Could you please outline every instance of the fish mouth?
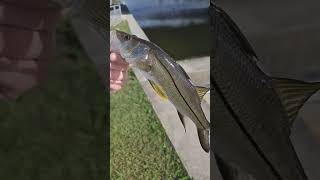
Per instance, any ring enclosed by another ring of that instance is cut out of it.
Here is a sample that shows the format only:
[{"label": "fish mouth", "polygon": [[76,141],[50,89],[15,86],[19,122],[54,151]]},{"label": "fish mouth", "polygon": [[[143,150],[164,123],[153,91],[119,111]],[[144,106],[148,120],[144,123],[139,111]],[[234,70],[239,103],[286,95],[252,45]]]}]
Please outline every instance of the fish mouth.
[{"label": "fish mouth", "polygon": [[133,37],[129,34],[122,31],[116,30],[115,29],[116,36],[121,43],[128,41],[130,41],[132,38]]}]

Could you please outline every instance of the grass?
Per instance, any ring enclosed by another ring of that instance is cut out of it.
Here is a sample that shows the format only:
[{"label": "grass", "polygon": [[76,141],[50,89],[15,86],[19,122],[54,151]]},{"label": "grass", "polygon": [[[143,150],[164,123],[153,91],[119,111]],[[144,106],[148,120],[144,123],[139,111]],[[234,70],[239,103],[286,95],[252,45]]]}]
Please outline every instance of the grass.
[{"label": "grass", "polygon": [[111,116],[111,179],[163,179],[190,179],[188,175],[166,135],[162,126],[161,125],[139,83],[131,71],[129,74],[129,82],[121,91],[111,96]]},{"label": "grass", "polygon": [[[111,153],[111,175],[110,173],[111,179],[189,179],[186,171],[174,150],[153,110],[151,105],[139,83],[131,71],[129,72],[129,81],[123,90],[111,96],[110,103],[110,118]],[[122,21],[116,28],[125,32],[130,33],[127,21]]]}]

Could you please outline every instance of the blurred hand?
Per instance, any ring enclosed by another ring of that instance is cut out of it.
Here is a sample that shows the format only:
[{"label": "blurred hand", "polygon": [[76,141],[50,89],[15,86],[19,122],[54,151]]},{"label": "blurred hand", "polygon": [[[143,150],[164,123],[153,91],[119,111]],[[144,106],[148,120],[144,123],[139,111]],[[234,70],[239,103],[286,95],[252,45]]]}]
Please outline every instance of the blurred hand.
[{"label": "blurred hand", "polygon": [[61,9],[53,8],[48,5],[48,0],[33,0],[29,1],[21,0],[16,0],[14,1],[4,1],[0,2],[0,99],[16,99],[28,90],[37,85],[42,78],[45,71],[46,64],[51,55],[55,40],[55,30],[60,14]]},{"label": "blurred hand", "polygon": [[129,68],[128,63],[126,63],[122,57],[118,54],[111,52],[110,55],[110,92],[116,92],[120,90],[123,86],[127,78],[128,66]]}]

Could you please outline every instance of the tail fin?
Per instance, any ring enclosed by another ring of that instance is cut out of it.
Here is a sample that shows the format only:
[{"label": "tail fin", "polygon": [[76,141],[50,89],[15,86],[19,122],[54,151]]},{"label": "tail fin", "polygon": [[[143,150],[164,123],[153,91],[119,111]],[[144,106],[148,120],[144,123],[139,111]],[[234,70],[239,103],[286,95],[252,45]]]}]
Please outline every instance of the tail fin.
[{"label": "tail fin", "polygon": [[198,133],[199,140],[202,147],[204,151],[208,153],[210,149],[209,138],[209,130],[197,129]]}]

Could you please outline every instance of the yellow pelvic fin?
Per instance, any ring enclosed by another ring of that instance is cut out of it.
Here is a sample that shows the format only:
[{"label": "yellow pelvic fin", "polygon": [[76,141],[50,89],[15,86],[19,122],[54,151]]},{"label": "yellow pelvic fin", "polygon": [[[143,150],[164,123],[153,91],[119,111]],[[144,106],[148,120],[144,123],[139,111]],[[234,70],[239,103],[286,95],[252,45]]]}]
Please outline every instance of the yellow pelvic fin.
[{"label": "yellow pelvic fin", "polygon": [[149,79],[149,83],[150,83],[152,87],[159,96],[163,99],[168,100],[168,98],[165,92],[161,86],[150,80]]}]

